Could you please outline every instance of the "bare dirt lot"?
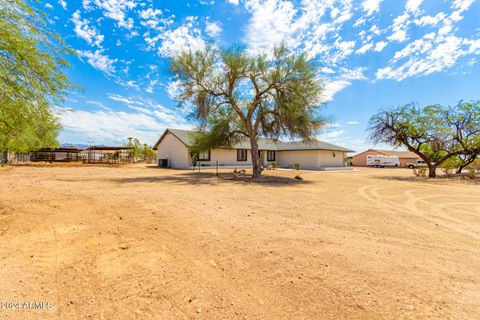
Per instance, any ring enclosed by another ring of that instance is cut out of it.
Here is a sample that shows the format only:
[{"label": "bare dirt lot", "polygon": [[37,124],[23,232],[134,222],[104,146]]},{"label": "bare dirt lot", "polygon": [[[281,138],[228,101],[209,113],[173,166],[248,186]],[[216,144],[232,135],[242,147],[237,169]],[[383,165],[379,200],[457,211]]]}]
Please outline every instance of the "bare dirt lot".
[{"label": "bare dirt lot", "polygon": [[[142,166],[118,167],[18,167],[0,170],[0,305],[0,319],[474,319],[480,316],[480,184],[442,179],[418,181],[409,170],[374,169],[329,173],[315,172],[303,173],[304,181],[293,181],[294,171],[267,171],[266,175],[277,177],[275,181],[267,183],[253,183],[216,178],[213,174],[159,169]],[[9,302],[52,302],[51,308],[26,309],[21,305],[5,305]]]}]

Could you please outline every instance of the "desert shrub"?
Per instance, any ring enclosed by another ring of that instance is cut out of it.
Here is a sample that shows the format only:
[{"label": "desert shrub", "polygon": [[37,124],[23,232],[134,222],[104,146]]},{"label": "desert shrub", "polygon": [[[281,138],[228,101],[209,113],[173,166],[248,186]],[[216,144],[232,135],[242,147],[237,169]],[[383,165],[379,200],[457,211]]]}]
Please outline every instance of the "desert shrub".
[{"label": "desert shrub", "polygon": [[278,165],[277,162],[276,163],[275,161],[271,163],[271,165],[272,169],[276,169]]},{"label": "desert shrub", "polygon": [[294,163],[293,166],[295,170],[300,170],[300,163]]},{"label": "desert shrub", "polygon": [[426,177],[427,168],[421,167],[419,168],[414,168],[413,171],[414,175],[418,177]]},{"label": "desert shrub", "polygon": [[480,158],[478,159],[477,159],[466,168],[469,170],[470,173],[470,170],[473,170],[474,173],[480,173]]},{"label": "desert shrub", "polygon": [[303,180],[303,177],[299,176],[301,175],[296,175],[294,178],[294,179],[299,180]]},{"label": "desert shrub", "polygon": [[468,167],[467,170],[468,170],[468,174],[473,176],[473,174],[474,176],[476,172],[475,168],[471,167]]}]

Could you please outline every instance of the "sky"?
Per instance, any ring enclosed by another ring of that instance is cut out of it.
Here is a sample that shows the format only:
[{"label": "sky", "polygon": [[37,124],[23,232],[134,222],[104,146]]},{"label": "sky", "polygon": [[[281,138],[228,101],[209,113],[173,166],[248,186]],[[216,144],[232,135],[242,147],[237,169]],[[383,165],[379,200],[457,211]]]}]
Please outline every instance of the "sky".
[{"label": "sky", "polygon": [[143,142],[154,144],[165,128],[193,128],[187,113],[175,100],[176,88],[174,79],[168,68],[170,59],[183,50],[200,49],[209,44],[225,48],[239,44],[253,54],[266,52],[282,41],[297,52],[306,52],[309,58],[319,61],[324,85],[322,113],[331,121],[319,134],[319,139],[353,149],[359,152],[373,146],[367,139],[366,130],[369,118],[380,109],[414,102],[421,106],[431,104],[453,105],[462,100],[480,100],[479,78],[480,32],[480,0],[192,0],[49,0],[41,2],[52,26],[78,54],[69,58],[72,67],[65,71],[72,81],[81,86],[82,90],[72,92],[62,106],[61,122],[64,128],[60,136],[61,143],[121,145],[129,137],[137,137]]}]

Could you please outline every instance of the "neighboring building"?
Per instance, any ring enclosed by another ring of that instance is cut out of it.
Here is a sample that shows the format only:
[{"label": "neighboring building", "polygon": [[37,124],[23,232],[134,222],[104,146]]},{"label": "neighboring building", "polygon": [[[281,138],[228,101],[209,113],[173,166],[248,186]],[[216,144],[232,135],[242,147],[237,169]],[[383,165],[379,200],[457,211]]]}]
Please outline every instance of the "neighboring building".
[{"label": "neighboring building", "polygon": [[379,150],[375,149],[369,149],[352,157],[352,166],[366,166],[367,160],[367,155],[372,155],[397,156],[400,161],[400,167],[406,167],[406,163],[412,162],[416,160],[420,160],[419,156],[412,152],[406,151]]},{"label": "neighboring building", "polygon": [[[319,170],[326,167],[342,167],[346,166],[347,153],[353,151],[342,147],[316,140],[310,143],[275,141],[271,139],[260,138],[258,141],[260,158],[264,166],[271,165],[272,162],[276,162],[279,167],[293,167],[293,163],[299,163],[302,169],[315,169]],[[167,167],[178,168],[191,168],[193,164],[189,149],[193,142],[192,131],[172,129],[167,129],[153,147],[157,152],[158,165]],[[203,153],[199,155],[198,164],[202,166],[215,166],[218,160],[218,166],[251,166],[250,143],[246,140],[231,146],[220,146]]]}]

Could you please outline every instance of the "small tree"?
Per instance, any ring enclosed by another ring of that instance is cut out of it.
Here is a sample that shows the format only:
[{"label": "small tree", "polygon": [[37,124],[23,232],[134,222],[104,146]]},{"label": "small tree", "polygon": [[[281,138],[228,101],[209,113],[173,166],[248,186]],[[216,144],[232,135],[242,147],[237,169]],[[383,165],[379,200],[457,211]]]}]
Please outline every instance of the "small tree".
[{"label": "small tree", "polygon": [[449,114],[455,114],[455,119],[465,117],[465,113],[457,106],[452,109],[438,105],[433,105],[420,108],[414,104],[407,104],[407,105],[389,110],[383,110],[379,112],[370,119],[368,131],[370,140],[375,143],[384,143],[392,145],[396,147],[405,146],[424,160],[429,169],[429,177],[436,177],[436,169],[445,161],[451,157],[471,152],[466,147],[460,143],[458,132],[460,128],[445,120]]},{"label": "small tree", "polygon": [[144,143],[142,144],[139,139],[131,137],[127,137],[127,141],[128,139],[127,146],[134,148],[129,151],[129,155],[135,160],[133,161],[140,159],[145,162],[150,162],[155,159],[156,155],[155,151],[148,144]]},{"label": "small tree", "polygon": [[178,98],[181,104],[194,107],[193,118],[199,121],[199,128],[192,151],[196,152],[220,145],[229,145],[242,138],[249,139],[253,170],[253,179],[259,179],[262,171],[261,162],[258,152],[258,137],[262,136],[277,139],[282,135],[310,139],[323,123],[317,114],[322,88],[321,83],[318,78],[318,69],[311,61],[307,60],[305,54],[295,54],[282,46],[275,49],[271,57],[264,55],[251,56],[244,49],[237,47],[222,51],[211,47],[195,52],[183,52],[172,61],[171,69],[180,85],[181,93]]}]

